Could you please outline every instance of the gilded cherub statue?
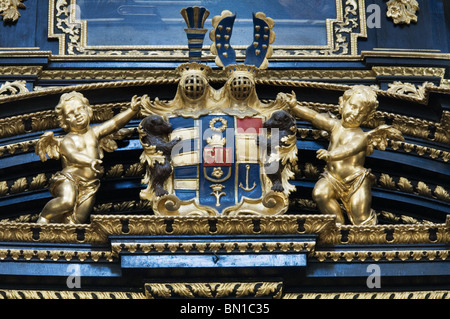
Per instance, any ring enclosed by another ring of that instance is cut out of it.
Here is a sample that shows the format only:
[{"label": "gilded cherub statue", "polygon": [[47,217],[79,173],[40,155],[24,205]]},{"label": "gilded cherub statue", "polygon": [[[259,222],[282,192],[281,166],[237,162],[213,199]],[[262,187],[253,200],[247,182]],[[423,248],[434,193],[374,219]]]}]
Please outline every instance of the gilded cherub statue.
[{"label": "gilded cherub statue", "polygon": [[341,210],[338,200],[342,202],[351,223],[357,225],[372,225],[377,223],[376,213],[371,209],[371,187],[375,178],[364,165],[366,155],[372,154],[374,146],[383,151],[387,145],[387,138],[395,140],[403,140],[401,132],[387,125],[382,125],[368,132],[363,131],[360,125],[371,119],[378,105],[376,93],[369,86],[357,85],[346,91],[339,99],[339,112],[341,116],[340,120],[318,112],[297,104],[295,95],[291,96],[290,105],[294,114],[303,119],[312,123],[315,127],[328,131],[330,135],[330,142],[328,150],[323,149],[317,150],[317,158],[327,161],[325,169],[313,190],[313,198],[321,212],[327,214],[333,214],[337,216],[337,223],[344,224],[344,216]]},{"label": "gilded cherub statue", "polygon": [[120,113],[111,119],[99,125],[90,126],[90,122],[93,116],[93,111],[87,98],[78,92],[70,92],[62,95],[58,104],[55,109],[60,125],[68,134],[61,138],[53,136],[53,132],[47,132],[42,135],[36,145],[35,151],[40,157],[42,161],[46,161],[48,156],[53,159],[62,159],[62,170],[56,173],[51,181],[49,189],[53,197],[43,208],[37,222],[42,223],[56,222],[77,224],[86,222],[95,201],[95,196],[100,184],[99,178],[102,174],[102,165],[103,151],[111,152],[118,146],[110,135],[121,128],[139,111],[141,102],[139,97],[133,96],[130,108]]}]

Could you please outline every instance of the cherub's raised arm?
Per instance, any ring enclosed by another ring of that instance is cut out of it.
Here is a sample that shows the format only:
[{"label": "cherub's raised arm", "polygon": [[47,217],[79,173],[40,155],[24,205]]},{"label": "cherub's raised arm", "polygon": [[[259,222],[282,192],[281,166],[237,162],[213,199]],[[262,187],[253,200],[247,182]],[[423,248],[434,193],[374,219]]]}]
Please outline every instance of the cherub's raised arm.
[{"label": "cherub's raised arm", "polygon": [[322,114],[304,106],[299,105],[294,92],[292,92],[292,95],[285,94],[290,97],[288,103],[291,109],[291,113],[300,118],[309,122],[314,126],[321,129],[328,131],[332,130],[337,121],[327,115]]},{"label": "cherub's raised arm", "polygon": [[98,138],[102,138],[110,134],[115,132],[121,128],[132,119],[134,115],[138,113],[141,103],[141,97],[133,96],[131,103],[130,108],[122,112],[115,116],[111,119],[99,125],[93,126],[93,129],[96,134]]}]

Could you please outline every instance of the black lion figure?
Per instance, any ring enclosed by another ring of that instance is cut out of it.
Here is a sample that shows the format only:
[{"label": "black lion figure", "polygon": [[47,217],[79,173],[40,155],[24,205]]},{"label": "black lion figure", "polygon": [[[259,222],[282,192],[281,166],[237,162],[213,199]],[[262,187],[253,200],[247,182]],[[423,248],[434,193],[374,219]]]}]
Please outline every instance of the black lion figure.
[{"label": "black lion figure", "polygon": [[263,123],[263,128],[267,129],[270,136],[276,132],[272,129],[278,129],[278,143],[274,145],[267,141],[264,143],[267,150],[267,153],[269,160],[266,160],[264,164],[266,175],[272,182],[271,190],[278,192],[283,192],[284,190],[282,179],[282,175],[285,165],[281,159],[277,163],[270,160],[270,155],[277,150],[272,149],[273,147],[280,146],[280,148],[290,146],[285,143],[286,138],[289,136],[296,135],[296,122],[293,116],[292,116],[287,112],[283,110],[279,110],[272,113],[271,117]]},{"label": "black lion figure", "polygon": [[164,164],[157,160],[153,161],[153,165],[148,165],[148,171],[151,183],[151,186],[156,196],[159,197],[168,194],[168,191],[164,189],[164,184],[167,179],[172,174],[171,153],[173,148],[182,138],[177,138],[171,141],[168,140],[168,136],[172,131],[172,125],[164,120],[160,115],[148,115],[141,123],[142,130],[145,134],[141,139],[142,144],[155,148],[156,153],[164,157]]}]

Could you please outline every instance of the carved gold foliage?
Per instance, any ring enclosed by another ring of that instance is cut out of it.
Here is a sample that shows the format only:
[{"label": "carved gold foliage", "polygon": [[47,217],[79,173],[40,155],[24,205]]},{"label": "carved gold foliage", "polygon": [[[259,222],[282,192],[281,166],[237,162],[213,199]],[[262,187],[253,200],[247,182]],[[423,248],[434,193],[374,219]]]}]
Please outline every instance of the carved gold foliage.
[{"label": "carved gold foliage", "polygon": [[428,184],[420,180],[414,188],[410,180],[404,177],[400,177],[397,183],[394,180],[389,174],[382,173],[378,179],[378,183],[381,187],[389,189],[397,189],[404,192],[409,193],[415,193],[419,195],[432,198],[436,198],[440,200],[446,201],[450,201],[450,196],[446,189],[439,185],[438,184],[435,188],[433,192]]},{"label": "carved gold foliage", "polygon": [[93,211],[99,213],[104,213],[110,211],[113,205],[113,203],[105,203],[103,204],[99,204],[93,207]]},{"label": "carved gold foliage", "polygon": [[411,193],[415,190],[414,189],[411,183],[407,178],[401,177],[400,176],[399,181],[397,184],[400,190],[404,192]]},{"label": "carved gold foliage", "polygon": [[196,283],[149,283],[145,284],[145,291],[147,298],[153,299],[156,298],[218,298],[233,297],[237,298],[250,297],[265,297],[280,298],[282,294],[282,282],[216,282],[204,283],[198,282]]},{"label": "carved gold foliage", "polygon": [[317,179],[318,178],[320,174],[319,170],[314,164],[310,163],[305,163],[303,172],[305,176],[304,177]]},{"label": "carved gold foliage", "polygon": [[449,202],[450,202],[450,196],[448,192],[443,187],[438,185],[438,187],[437,185],[434,191],[434,194],[438,199],[443,200]]},{"label": "carved gold foliage", "polygon": [[419,195],[430,197],[432,196],[431,193],[431,189],[424,183],[425,182],[419,181],[416,188]]},{"label": "carved gold foliage", "polygon": [[448,162],[450,157],[450,153],[442,150],[437,149],[414,144],[390,140],[389,143],[390,147],[394,150],[403,149],[406,153],[415,152],[421,156],[428,156],[433,159],[439,159],[441,158],[444,162]]},{"label": "carved gold foliage", "polygon": [[36,222],[38,218],[38,214],[25,214],[27,215],[23,215],[13,218],[9,218],[0,220],[0,222],[7,222],[26,223],[32,223]]},{"label": "carved gold foliage", "polygon": [[25,9],[26,7],[22,2],[25,0],[0,0],[0,14],[5,22],[15,22],[19,19],[20,15],[20,14],[18,9]]},{"label": "carved gold foliage", "polygon": [[0,136],[2,137],[13,136],[25,133],[25,129],[24,125],[20,116],[15,116],[17,117],[7,118],[9,119],[0,120]]},{"label": "carved gold foliage", "polygon": [[21,177],[23,178],[20,178],[15,181],[14,182],[10,188],[10,193],[13,194],[25,191],[27,189],[28,185],[27,179],[25,177]]},{"label": "carved gold foliage", "polygon": [[32,190],[43,188],[45,187],[47,183],[47,179],[45,174],[43,173],[42,173],[32,178],[29,189]]},{"label": "carved gold foliage", "polygon": [[121,164],[117,164],[113,166],[106,172],[105,177],[106,177],[110,178],[121,177],[124,171],[123,165]]},{"label": "carved gold foliage", "polygon": [[143,174],[145,170],[145,165],[139,162],[134,164],[133,164],[128,167],[124,174],[124,176],[128,177],[132,177],[139,176]]},{"label": "carved gold foliage", "polygon": [[395,189],[396,188],[395,183],[391,177],[387,174],[382,173],[378,181],[381,186],[385,188],[391,189]]},{"label": "carved gold foliage", "polygon": [[49,111],[45,112],[39,112],[38,114],[34,115],[31,116],[31,126],[33,131],[45,130],[50,129],[57,127],[58,127],[59,123],[58,124],[57,118],[54,112],[55,111]]},{"label": "carved gold foliage", "polygon": [[297,204],[301,207],[309,209],[314,209],[318,206],[317,205],[313,200],[308,199],[304,199],[300,198],[301,199],[296,199],[292,202]]},{"label": "carved gold foliage", "polygon": [[8,193],[9,189],[9,188],[6,181],[0,181],[0,196],[4,196]]},{"label": "carved gold foliage", "polygon": [[400,81],[394,81],[393,83],[389,84],[388,83],[388,88],[387,92],[398,94],[401,94],[411,96],[420,99],[424,99],[425,97],[426,88],[429,87],[435,87],[434,83],[429,82],[425,82],[424,81],[422,85],[416,87],[414,84],[405,82],[406,83],[404,83]]},{"label": "carved gold foliage", "polygon": [[113,109],[111,108],[106,107],[102,106],[103,107],[94,108],[93,117],[93,122],[103,122],[112,118],[114,115]]},{"label": "carved gold foliage", "polygon": [[4,239],[8,238],[7,241],[20,241],[31,242],[33,241],[32,236],[32,232],[30,229],[29,224],[23,223],[18,223],[0,222],[0,238],[4,238]]},{"label": "carved gold foliage", "polygon": [[409,24],[412,22],[417,22],[417,18],[416,13],[419,9],[418,1],[414,0],[389,0],[387,3],[387,11],[386,16],[392,18],[395,24]]},{"label": "carved gold foliage", "polygon": [[397,215],[393,213],[385,211],[382,211],[378,214],[383,217],[383,218],[392,222],[406,224],[422,224],[420,223],[427,224],[432,224],[434,223],[425,220],[419,221],[419,220],[409,216],[403,215]]},{"label": "carved gold foliage", "polygon": [[133,209],[134,207],[135,202],[133,201],[126,201],[124,202],[113,204],[113,210],[116,211],[120,212],[121,211],[129,211]]},{"label": "carved gold foliage", "polygon": [[48,186],[48,180],[44,172],[32,177],[30,184],[28,186],[28,181],[26,177],[22,177],[17,179],[12,182],[11,186],[8,186],[8,181],[0,181],[0,197],[5,196],[9,194],[15,194],[30,190],[42,189]]}]

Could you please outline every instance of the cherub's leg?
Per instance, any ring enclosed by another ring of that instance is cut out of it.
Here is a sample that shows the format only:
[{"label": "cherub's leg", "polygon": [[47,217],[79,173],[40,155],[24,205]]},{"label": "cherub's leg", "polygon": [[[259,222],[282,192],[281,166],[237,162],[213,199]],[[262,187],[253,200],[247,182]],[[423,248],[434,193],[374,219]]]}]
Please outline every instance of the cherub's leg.
[{"label": "cherub's leg", "polygon": [[318,180],[313,190],[313,198],[317,205],[320,211],[325,214],[332,214],[337,216],[336,223],[344,224],[345,221],[339,203],[338,203],[334,188],[333,189],[332,185],[324,178]]},{"label": "cherub's leg", "polygon": [[74,209],[76,201],[76,193],[77,193],[75,185],[69,180],[65,180],[59,182],[54,188],[52,194],[55,197],[46,204],[41,212],[41,213],[37,222],[40,223],[49,223],[51,219],[69,213]]},{"label": "cherub's leg", "polygon": [[86,222],[93,207],[95,202],[95,195],[87,199],[77,207],[76,211],[70,216],[70,220],[69,222],[78,224],[79,223],[84,223]]},{"label": "cherub's leg", "polygon": [[[366,178],[364,182],[362,183],[360,187],[353,195],[350,200],[350,207],[351,211],[349,214],[353,224],[358,225],[362,224],[370,218],[372,218],[371,211],[371,202],[372,198],[371,191],[372,182],[370,178]],[[376,222],[376,219],[373,220]]]}]

